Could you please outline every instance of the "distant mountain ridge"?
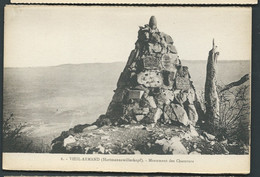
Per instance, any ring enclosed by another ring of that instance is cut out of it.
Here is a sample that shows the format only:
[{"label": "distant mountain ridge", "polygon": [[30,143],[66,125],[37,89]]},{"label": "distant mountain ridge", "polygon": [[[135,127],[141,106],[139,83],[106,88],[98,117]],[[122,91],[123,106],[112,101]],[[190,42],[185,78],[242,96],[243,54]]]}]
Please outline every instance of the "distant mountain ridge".
[{"label": "distant mountain ridge", "polygon": [[[80,66],[95,65],[93,66],[98,65],[114,65],[114,64],[116,65],[121,64],[125,65],[126,62],[120,61],[114,61],[116,62],[99,63],[69,63],[56,65],[48,66],[35,66],[19,67],[4,67],[4,69],[10,69],[17,68],[15,69],[24,68],[38,68],[55,67],[63,67],[76,66]],[[220,60],[217,62],[221,63],[225,63],[228,62],[226,63],[239,62],[244,62],[246,63],[251,61],[249,60]],[[200,63],[207,62],[207,60],[181,60],[182,62],[187,63]]]}]

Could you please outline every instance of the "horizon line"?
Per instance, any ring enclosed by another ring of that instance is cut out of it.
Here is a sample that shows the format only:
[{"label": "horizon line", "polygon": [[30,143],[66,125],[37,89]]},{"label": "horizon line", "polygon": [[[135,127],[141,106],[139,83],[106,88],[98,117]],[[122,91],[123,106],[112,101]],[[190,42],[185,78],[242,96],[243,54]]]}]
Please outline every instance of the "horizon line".
[{"label": "horizon line", "polygon": [[[115,61],[111,62],[91,62],[87,63],[89,62],[83,63],[67,63],[55,65],[43,66],[3,66],[3,68],[38,68],[53,67],[57,67],[67,65],[76,65],[93,64],[105,64],[122,63],[127,63],[127,61]],[[244,61],[251,61],[249,60],[220,60],[217,62],[227,62]],[[206,60],[187,60],[183,59],[180,61],[200,62],[198,61],[208,61]]]}]

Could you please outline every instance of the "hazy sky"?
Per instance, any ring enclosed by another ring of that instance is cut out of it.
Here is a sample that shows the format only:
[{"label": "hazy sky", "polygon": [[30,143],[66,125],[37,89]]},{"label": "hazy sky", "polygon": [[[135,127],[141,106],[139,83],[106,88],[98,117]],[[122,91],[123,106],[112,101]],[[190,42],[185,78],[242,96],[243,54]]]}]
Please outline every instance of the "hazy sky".
[{"label": "hazy sky", "polygon": [[127,61],[129,55],[137,39],[137,34],[139,27],[149,22],[150,16],[155,15],[157,19],[159,30],[172,36],[181,60],[206,60],[209,51],[212,45],[212,39],[215,38],[215,42],[219,47],[220,55],[219,60],[249,60],[251,57],[251,9],[243,7],[154,7],[106,7],[58,6],[54,7],[46,6],[7,6],[5,10],[5,38],[4,63],[5,67],[49,66],[70,63],[82,63]]}]

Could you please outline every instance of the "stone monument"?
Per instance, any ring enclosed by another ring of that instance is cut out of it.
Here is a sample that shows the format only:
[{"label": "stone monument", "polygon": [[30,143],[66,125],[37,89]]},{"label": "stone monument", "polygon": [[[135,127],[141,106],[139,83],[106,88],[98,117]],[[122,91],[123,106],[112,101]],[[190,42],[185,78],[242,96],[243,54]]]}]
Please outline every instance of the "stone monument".
[{"label": "stone monument", "polygon": [[118,80],[115,92],[105,115],[100,116],[97,122],[102,125],[108,122],[113,125],[137,123],[143,123],[148,124],[152,123],[177,124],[182,124],[186,126],[190,125],[195,126],[198,120],[198,116],[194,102],[196,98],[196,95],[187,66],[183,66],[180,60],[173,40],[171,36],[159,31],[156,19],[153,15],[148,24],[141,26],[138,32],[138,38],[135,44],[135,49],[131,51],[131,52],[125,67]]}]

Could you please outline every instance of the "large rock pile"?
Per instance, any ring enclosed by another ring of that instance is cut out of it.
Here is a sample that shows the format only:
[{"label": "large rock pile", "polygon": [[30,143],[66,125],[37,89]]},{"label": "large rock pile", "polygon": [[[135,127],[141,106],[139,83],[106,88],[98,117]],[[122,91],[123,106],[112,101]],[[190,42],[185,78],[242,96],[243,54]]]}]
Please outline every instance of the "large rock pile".
[{"label": "large rock pile", "polygon": [[159,121],[165,124],[178,123],[182,124],[186,126],[190,125],[195,126],[198,119],[198,115],[194,105],[195,97],[195,91],[190,78],[188,67],[182,65],[176,50],[172,37],[164,33],[159,31],[155,17],[152,16],[149,23],[140,28],[134,50],[132,50],[127,63],[119,78],[115,92],[111,102],[105,115],[102,115],[97,121],[97,125],[103,125],[112,124],[114,125],[136,123],[155,123]]}]

